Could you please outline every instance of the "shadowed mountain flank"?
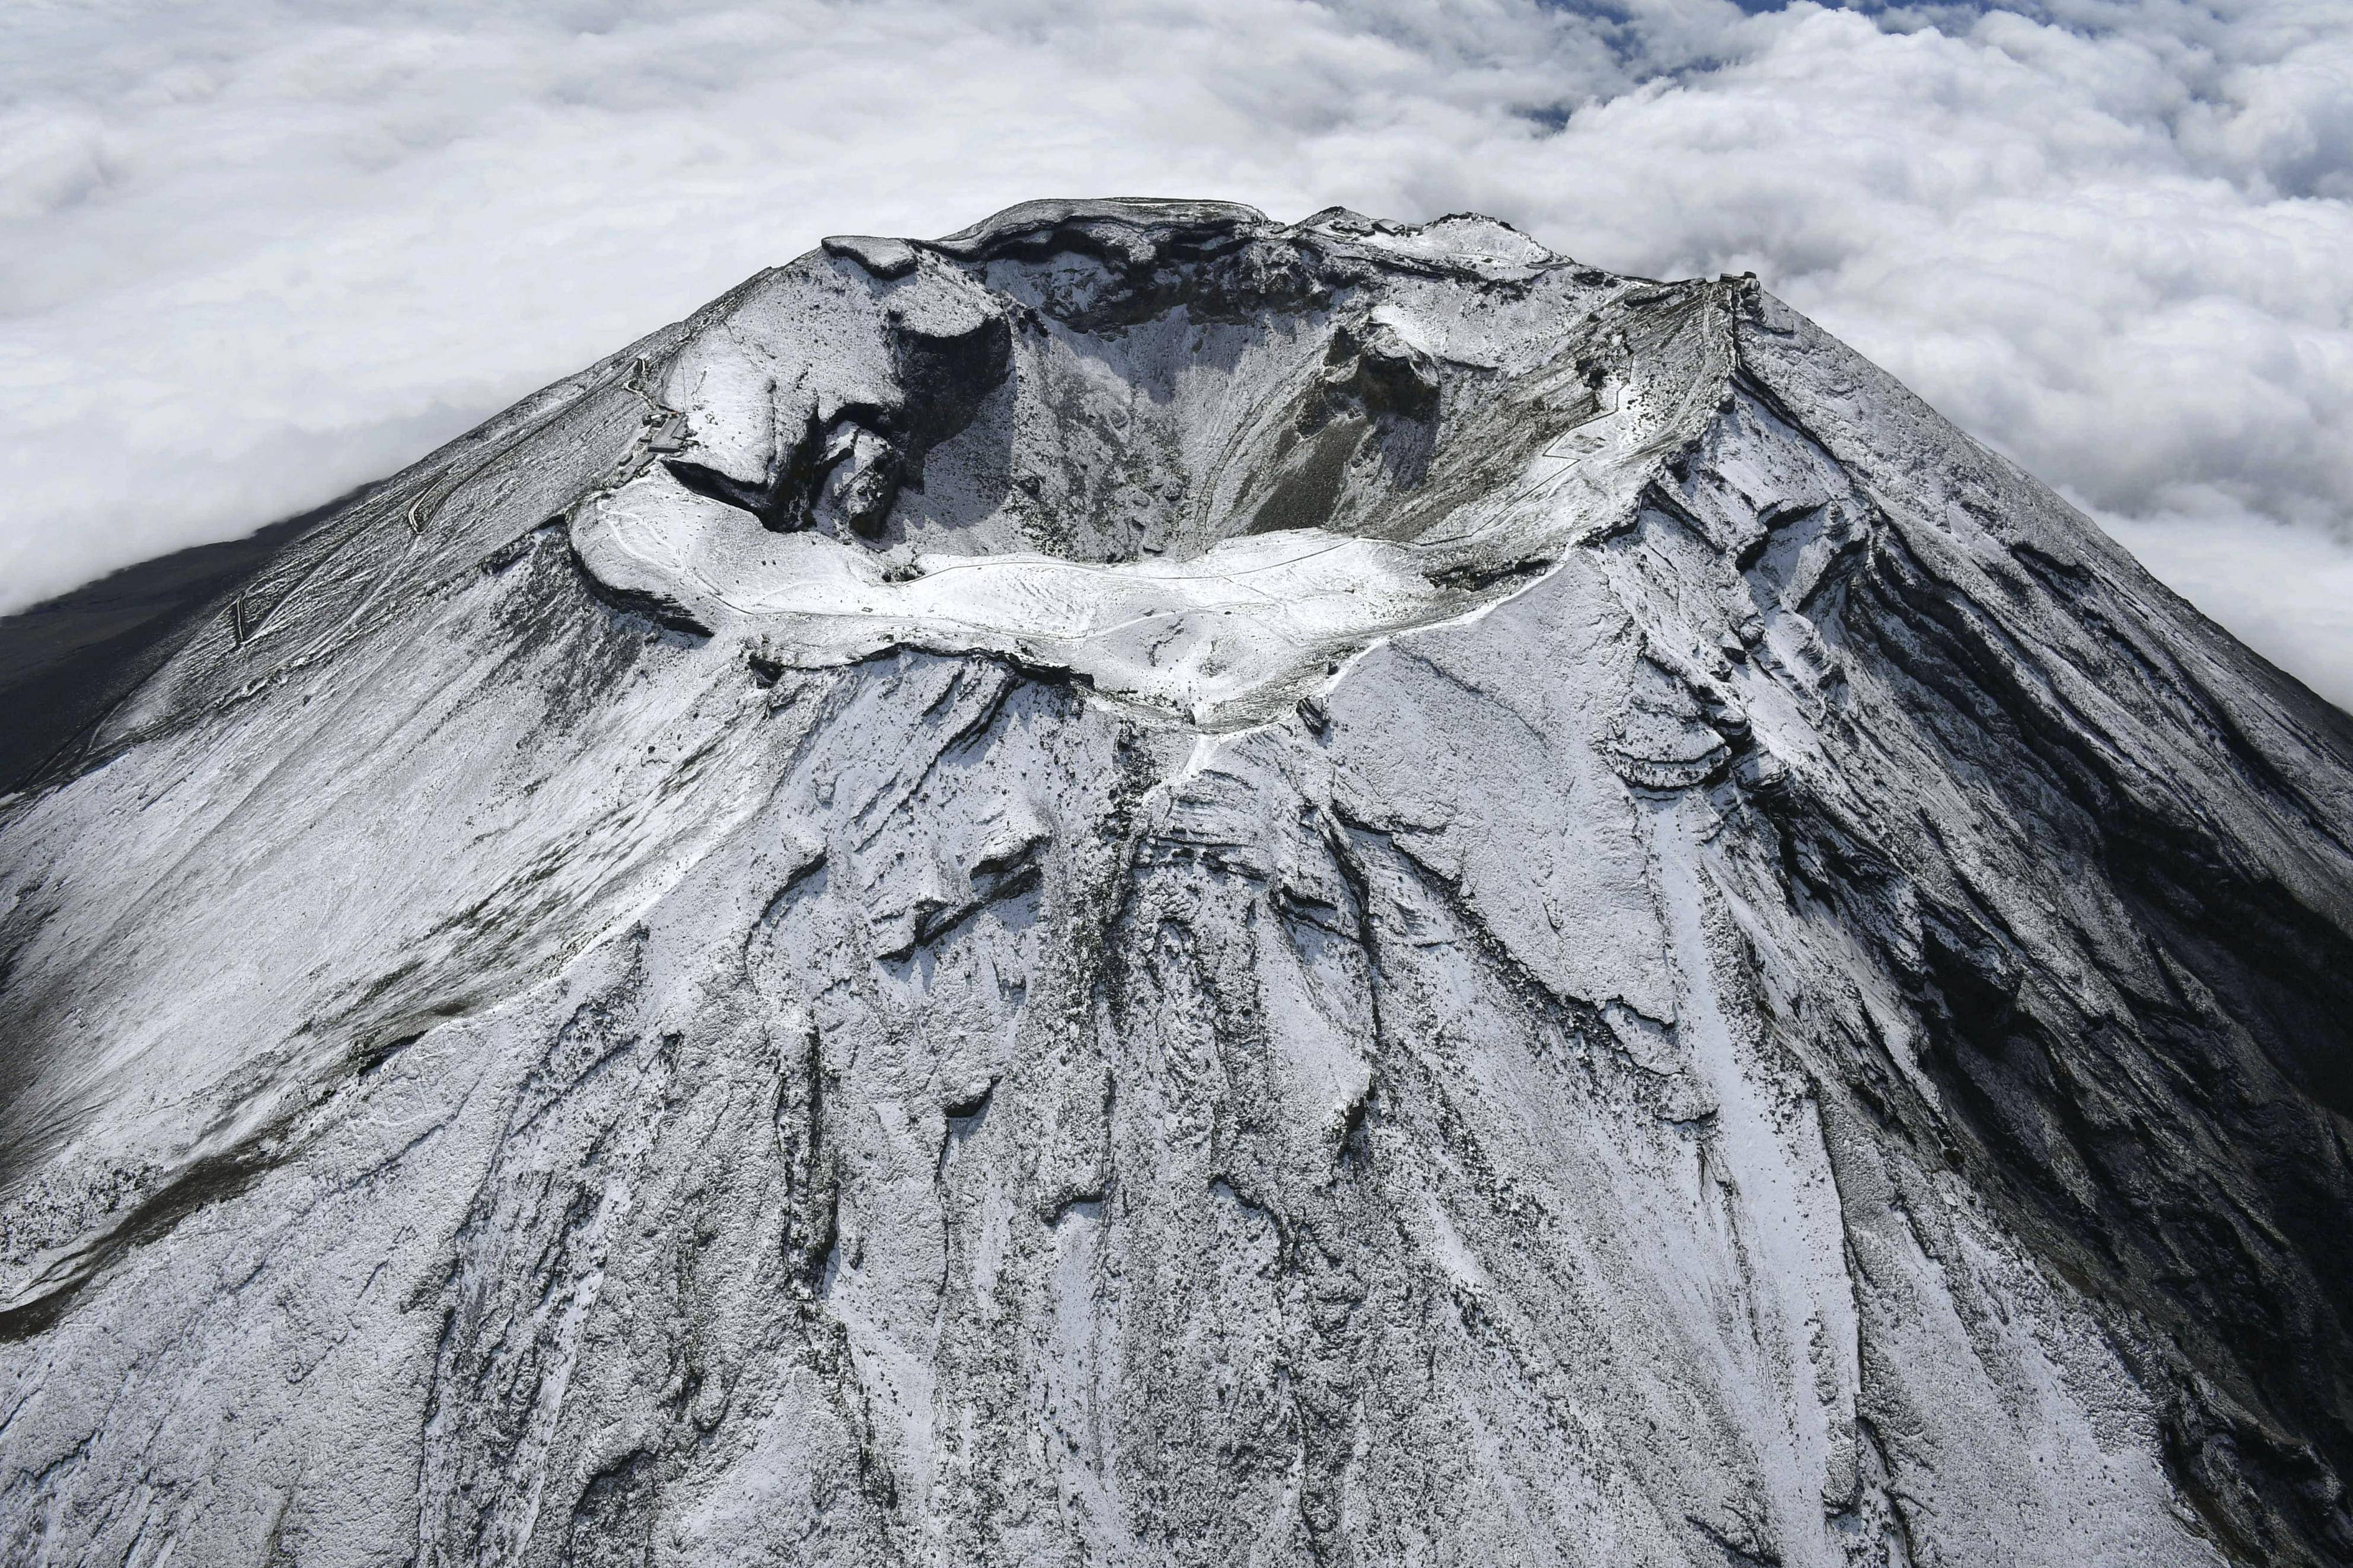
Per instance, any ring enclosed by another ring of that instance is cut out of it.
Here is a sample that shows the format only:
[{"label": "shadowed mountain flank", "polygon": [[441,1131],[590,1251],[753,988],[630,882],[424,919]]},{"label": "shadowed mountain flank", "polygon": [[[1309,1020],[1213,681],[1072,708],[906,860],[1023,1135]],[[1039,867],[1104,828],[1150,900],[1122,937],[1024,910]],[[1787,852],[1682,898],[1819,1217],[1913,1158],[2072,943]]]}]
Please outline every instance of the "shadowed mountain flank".
[{"label": "shadowed mountain flank", "polygon": [[71,743],[89,733],[110,707],[163,663],[207,613],[227,613],[226,599],[280,547],[359,498],[363,490],[262,529],[243,539],[191,547],[129,568],[0,620],[0,796],[25,788],[47,771],[71,772],[77,764]]}]

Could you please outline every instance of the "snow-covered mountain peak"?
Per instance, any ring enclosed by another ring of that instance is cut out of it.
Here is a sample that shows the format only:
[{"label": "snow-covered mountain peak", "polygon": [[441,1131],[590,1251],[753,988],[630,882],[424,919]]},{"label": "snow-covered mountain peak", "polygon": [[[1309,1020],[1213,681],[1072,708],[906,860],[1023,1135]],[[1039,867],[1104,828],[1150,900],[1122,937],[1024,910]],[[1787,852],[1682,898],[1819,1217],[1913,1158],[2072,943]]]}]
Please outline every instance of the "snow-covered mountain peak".
[{"label": "snow-covered mountain peak", "polygon": [[1029,203],[936,244],[846,237],[747,284],[689,324],[687,339],[643,378],[654,423],[640,455],[569,522],[578,559],[604,588],[683,627],[756,640],[763,658],[797,666],[846,662],[893,645],[993,653],[1081,677],[1096,691],[1218,730],[1267,721],[1386,635],[1473,613],[1536,578],[1578,538],[1622,527],[1670,448],[1693,438],[1723,394],[1737,285],[1645,286],[1581,268],[1493,220],[1463,216],[1410,228],[1335,211],[1284,227],[1246,209],[1208,203]]},{"label": "snow-covered mountain peak", "polygon": [[1584,268],[1484,218],[1390,225],[1335,209],[1288,226],[1222,203],[1045,202],[934,242],[843,236],[533,397],[269,548],[261,568],[132,662],[101,718],[0,805],[0,1563],[964,1563],[2335,1564],[2353,1560],[2353,723],[2202,621],[2064,503],[1746,279],[1660,284]]}]

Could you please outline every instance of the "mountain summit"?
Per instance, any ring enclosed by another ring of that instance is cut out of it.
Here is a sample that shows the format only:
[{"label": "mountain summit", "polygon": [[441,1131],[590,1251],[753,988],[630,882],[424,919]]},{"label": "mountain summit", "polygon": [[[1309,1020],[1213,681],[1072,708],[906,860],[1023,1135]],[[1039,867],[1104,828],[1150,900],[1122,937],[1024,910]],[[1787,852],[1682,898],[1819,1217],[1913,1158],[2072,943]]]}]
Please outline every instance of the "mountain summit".
[{"label": "mountain summit", "polygon": [[0,811],[0,1552],[5,1563],[2320,1564],[2353,1561],[2353,723],[2201,620],[2069,507],[1745,278],[1664,284],[1601,273],[1475,216],[1406,226],[1334,209],[1289,226],[1223,203],[1033,202],[938,242],[841,237],[512,409],[283,542]]}]

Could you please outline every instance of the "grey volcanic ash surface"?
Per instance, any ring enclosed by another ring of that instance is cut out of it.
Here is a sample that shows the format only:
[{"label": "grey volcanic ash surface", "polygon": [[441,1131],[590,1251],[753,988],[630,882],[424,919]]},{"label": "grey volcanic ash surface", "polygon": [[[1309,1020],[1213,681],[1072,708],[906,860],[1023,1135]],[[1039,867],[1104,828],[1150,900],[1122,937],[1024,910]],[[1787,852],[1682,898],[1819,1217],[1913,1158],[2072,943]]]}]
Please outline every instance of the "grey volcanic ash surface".
[{"label": "grey volcanic ash surface", "polygon": [[1746,279],[1661,285],[1586,269],[1484,218],[1399,227],[1335,210],[1290,226],[1214,203],[1031,204],[943,242],[841,238],[522,405],[286,543],[0,812],[0,1560],[11,1563],[2316,1564],[2352,1562],[2353,724],[2198,618],[2071,510]]}]

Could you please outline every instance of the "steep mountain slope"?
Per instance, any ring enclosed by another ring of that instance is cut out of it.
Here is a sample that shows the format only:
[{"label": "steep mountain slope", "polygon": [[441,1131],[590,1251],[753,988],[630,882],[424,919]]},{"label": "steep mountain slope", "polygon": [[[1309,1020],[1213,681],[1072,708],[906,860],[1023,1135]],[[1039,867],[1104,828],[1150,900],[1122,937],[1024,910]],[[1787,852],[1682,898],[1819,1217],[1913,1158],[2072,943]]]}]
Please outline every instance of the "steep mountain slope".
[{"label": "steep mountain slope", "polygon": [[1215,203],[1032,203],[939,243],[843,237],[507,413],[288,544],[1,817],[0,1559],[7,1562],[2190,1563],[2352,1562],[2353,725],[2198,617],[2059,501],[1746,279],[1660,285],[1591,271],[1483,218],[1402,228],[1334,210],[1290,227]]},{"label": "steep mountain slope", "polygon": [[0,795],[14,794],[51,768],[69,769],[73,758],[59,757],[196,630],[206,614],[259,569],[281,546],[355,499],[355,495],[270,525],[244,539],[195,546],[127,568],[0,622]]}]

